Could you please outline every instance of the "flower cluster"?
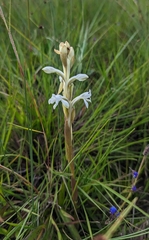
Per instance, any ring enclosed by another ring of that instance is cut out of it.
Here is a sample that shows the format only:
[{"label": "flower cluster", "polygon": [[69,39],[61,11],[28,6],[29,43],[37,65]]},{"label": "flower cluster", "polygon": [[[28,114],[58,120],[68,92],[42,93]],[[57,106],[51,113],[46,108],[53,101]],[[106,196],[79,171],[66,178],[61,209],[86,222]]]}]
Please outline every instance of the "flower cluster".
[{"label": "flower cluster", "polygon": [[[73,84],[75,80],[82,81],[80,82],[84,81],[89,78],[86,74],[82,74],[82,73],[76,75],[70,78],[70,70],[74,62],[74,50],[67,41],[65,43],[61,42],[59,46],[59,50],[53,50],[58,54],[59,54],[61,59],[63,68],[63,73],[62,71],[51,66],[47,66],[42,69],[45,73],[49,74],[54,73],[58,74],[59,76],[60,83],[58,93],[57,95],[53,94],[52,95],[52,96],[48,101],[49,104],[54,104],[53,107],[54,110],[57,106],[60,101],[62,103],[65,117],[70,118],[73,123],[73,121],[72,114],[74,110],[74,107],[75,103],[82,99],[83,100],[86,107],[87,109],[88,107],[88,103],[91,102],[91,89],[87,92],[85,92],[73,99],[72,100],[73,94],[73,90],[74,84]],[[69,109],[69,114],[68,112],[66,109]],[[62,95],[59,94],[62,92]]]},{"label": "flower cluster", "polygon": [[83,100],[86,107],[87,109],[88,107],[88,102],[91,102],[91,90],[89,90],[89,91],[82,94],[75,98],[71,101],[70,101],[65,97],[61,95],[57,94],[58,95],[52,94],[52,96],[48,101],[49,104],[54,104],[53,107],[53,109],[55,109],[60,101],[61,103],[62,101],[63,106],[67,108],[72,108],[74,104],[78,101],[82,99]]},{"label": "flower cluster", "polygon": [[131,191],[135,192],[139,190],[138,188],[137,190],[136,184],[137,180],[140,170],[143,165],[144,162],[146,158],[149,154],[149,143],[145,148],[143,152],[143,156],[144,156],[140,165],[138,172],[137,172],[134,170],[133,170],[130,168],[132,172],[133,178],[134,178],[133,181],[131,189]]},{"label": "flower cluster", "polygon": [[137,188],[135,184],[136,180],[138,176],[138,172],[130,168],[130,169],[132,173],[133,178],[132,183],[131,191],[135,192],[136,190],[137,192]]}]

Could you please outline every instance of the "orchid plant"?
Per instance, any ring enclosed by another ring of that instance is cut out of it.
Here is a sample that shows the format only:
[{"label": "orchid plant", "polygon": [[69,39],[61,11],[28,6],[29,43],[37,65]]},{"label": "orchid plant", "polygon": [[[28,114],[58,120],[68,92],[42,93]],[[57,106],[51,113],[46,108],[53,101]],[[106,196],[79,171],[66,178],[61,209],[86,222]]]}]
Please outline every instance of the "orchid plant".
[{"label": "orchid plant", "polygon": [[85,92],[78,96],[74,98],[73,97],[74,81],[76,80],[81,81],[85,81],[89,77],[85,74],[78,74],[72,77],[70,77],[70,70],[74,63],[74,50],[72,46],[66,41],[65,43],[61,42],[59,46],[59,50],[54,50],[56,53],[60,55],[60,58],[62,63],[63,71],[62,71],[51,66],[47,66],[42,69],[44,72],[48,74],[55,73],[59,75],[59,79],[60,83],[58,93],[56,94],[52,94],[52,96],[48,101],[49,104],[54,104],[52,109],[55,109],[59,103],[60,102],[62,103],[65,121],[64,128],[65,144],[66,158],[68,162],[70,168],[71,174],[71,176],[72,198],[74,202],[77,202],[77,190],[75,176],[75,170],[73,158],[74,157],[73,152],[73,139],[72,126],[75,116],[75,105],[79,100],[83,100],[86,107],[87,109],[88,107],[88,103],[91,102],[91,89],[87,92]]}]

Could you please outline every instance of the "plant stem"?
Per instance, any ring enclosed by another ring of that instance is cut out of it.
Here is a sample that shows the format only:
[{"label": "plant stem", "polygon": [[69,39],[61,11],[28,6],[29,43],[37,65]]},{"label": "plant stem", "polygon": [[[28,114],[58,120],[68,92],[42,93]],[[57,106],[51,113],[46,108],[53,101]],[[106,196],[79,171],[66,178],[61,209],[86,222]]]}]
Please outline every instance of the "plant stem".
[{"label": "plant stem", "polygon": [[72,195],[72,199],[74,203],[75,204],[76,204],[78,195],[76,185],[75,174],[75,170],[74,161],[72,161],[73,157],[73,148],[72,131],[72,123],[71,125],[68,118],[65,118],[64,132],[65,138],[65,144],[66,158],[68,162],[70,168],[71,176],[71,181]]},{"label": "plant stem", "polygon": [[[138,176],[140,175],[142,168],[143,165],[146,160],[147,156],[148,155],[144,155],[138,170]],[[132,191],[130,192],[129,193],[126,199],[129,200],[133,193]],[[139,177],[135,178],[135,180],[133,184],[135,186],[138,180],[138,178]],[[120,208],[121,210],[123,208],[126,202],[123,202],[123,203]]]}]

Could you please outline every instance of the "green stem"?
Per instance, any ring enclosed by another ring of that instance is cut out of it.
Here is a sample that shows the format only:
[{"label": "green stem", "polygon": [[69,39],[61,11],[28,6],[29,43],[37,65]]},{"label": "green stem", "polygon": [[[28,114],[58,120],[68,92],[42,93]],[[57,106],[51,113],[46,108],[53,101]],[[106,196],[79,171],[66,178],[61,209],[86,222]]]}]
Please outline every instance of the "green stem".
[{"label": "green stem", "polygon": [[107,239],[111,239],[111,237],[112,237],[114,233],[118,228],[129,213],[136,203],[138,198],[136,198],[138,197],[134,198],[128,207],[123,210],[123,211],[117,219],[112,225],[108,231],[106,232],[105,236]]},{"label": "green stem", "polygon": [[[138,170],[138,177],[134,179],[136,180],[134,181],[133,185],[135,186],[138,180],[139,175],[140,175],[142,169],[142,165],[143,166],[145,161],[146,161],[147,156],[145,155],[142,160]],[[129,193],[126,199],[129,200],[133,193],[132,191],[130,192]],[[123,202],[123,203],[120,208],[121,210],[123,208],[126,202]]]}]

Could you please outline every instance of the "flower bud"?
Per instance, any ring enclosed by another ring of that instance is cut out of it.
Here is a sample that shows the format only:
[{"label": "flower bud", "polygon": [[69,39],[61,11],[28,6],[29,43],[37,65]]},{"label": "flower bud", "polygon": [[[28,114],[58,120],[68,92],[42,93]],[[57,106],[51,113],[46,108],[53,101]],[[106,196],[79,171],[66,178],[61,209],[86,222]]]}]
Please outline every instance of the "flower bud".
[{"label": "flower bud", "polygon": [[54,51],[58,54],[60,54],[60,56],[62,63],[65,69],[66,68],[68,67],[68,64],[71,68],[74,62],[74,51],[73,47],[71,47],[69,43],[66,41],[65,43],[61,42],[59,45],[59,50],[54,49]]}]

